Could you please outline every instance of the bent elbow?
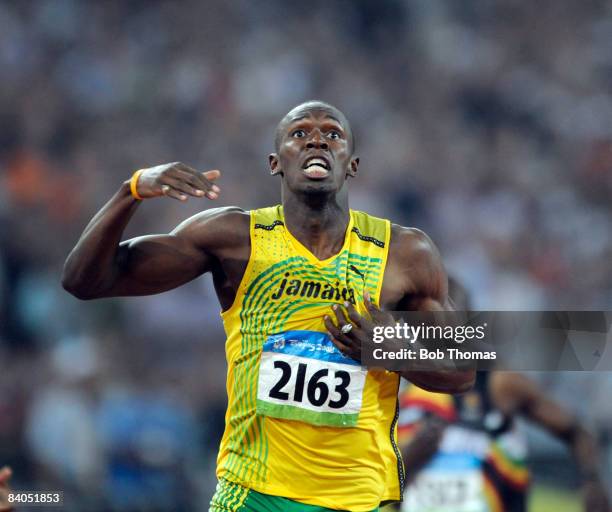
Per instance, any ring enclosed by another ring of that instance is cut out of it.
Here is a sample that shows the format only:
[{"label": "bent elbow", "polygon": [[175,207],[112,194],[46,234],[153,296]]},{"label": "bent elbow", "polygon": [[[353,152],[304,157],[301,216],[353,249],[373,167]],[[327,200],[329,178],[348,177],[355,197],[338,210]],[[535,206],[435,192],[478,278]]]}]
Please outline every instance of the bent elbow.
[{"label": "bent elbow", "polygon": [[92,294],[90,293],[83,287],[73,281],[65,275],[63,275],[61,283],[64,290],[80,300],[89,300],[94,298]]},{"label": "bent elbow", "polygon": [[88,292],[73,288],[66,288],[65,286],[65,290],[73,296],[78,299],[84,301],[92,300],[96,298],[97,298],[97,296]]},{"label": "bent elbow", "polygon": [[65,265],[62,275],[61,282],[62,288],[75,297],[81,300],[90,300],[98,297],[93,293],[91,287],[84,283],[82,279],[79,279],[75,273],[67,269],[67,265]]}]

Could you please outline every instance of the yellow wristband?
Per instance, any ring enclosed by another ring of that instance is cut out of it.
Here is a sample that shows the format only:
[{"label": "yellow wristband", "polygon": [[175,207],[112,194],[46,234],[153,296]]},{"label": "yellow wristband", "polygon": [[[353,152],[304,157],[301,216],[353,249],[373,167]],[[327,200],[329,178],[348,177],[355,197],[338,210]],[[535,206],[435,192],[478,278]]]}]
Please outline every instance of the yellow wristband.
[{"label": "yellow wristband", "polygon": [[140,175],[143,171],[145,169],[142,169],[135,171],[130,181],[130,190],[133,197],[138,200],[142,200],[143,199],[138,193],[137,189],[137,185]]}]

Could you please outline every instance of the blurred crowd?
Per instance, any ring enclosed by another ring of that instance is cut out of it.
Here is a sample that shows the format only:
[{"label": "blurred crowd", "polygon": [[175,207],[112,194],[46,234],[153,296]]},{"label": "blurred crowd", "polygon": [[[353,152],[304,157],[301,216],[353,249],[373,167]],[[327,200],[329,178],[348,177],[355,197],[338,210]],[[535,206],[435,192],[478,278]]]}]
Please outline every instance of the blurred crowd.
[{"label": "blurred crowd", "polygon": [[[221,169],[222,197],[213,205],[205,200],[179,204],[168,199],[151,200],[140,207],[125,236],[168,231],[187,216],[210,206],[235,204],[247,209],[279,202],[279,183],[266,172],[275,124],[290,107],[307,99],[318,98],[339,106],[352,122],[361,163],[359,176],[351,183],[352,207],[426,230],[440,248],[449,271],[471,290],[475,309],[610,309],[612,290],[612,4],[603,0],[493,0],[352,0],[296,2],[235,0],[152,1],[25,0],[0,3],[0,463],[14,466],[17,486],[63,489],[80,510],[172,510],[194,510],[208,501],[214,482],[214,457],[223,426],[225,377],[223,335],[215,294],[208,278],[156,297],[80,303],[59,287],[62,263],[89,219],[137,168],[179,160],[199,169]],[[599,374],[541,376],[551,392],[563,397],[602,437],[602,457],[611,459],[612,408],[609,404],[612,376]]]}]

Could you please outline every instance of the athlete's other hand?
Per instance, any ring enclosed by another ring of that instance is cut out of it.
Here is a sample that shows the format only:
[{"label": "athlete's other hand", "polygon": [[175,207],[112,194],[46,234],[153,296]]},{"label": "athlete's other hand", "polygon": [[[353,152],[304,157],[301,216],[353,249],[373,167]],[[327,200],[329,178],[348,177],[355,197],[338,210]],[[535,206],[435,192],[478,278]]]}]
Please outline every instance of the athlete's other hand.
[{"label": "athlete's other hand", "polygon": [[12,474],[11,469],[7,467],[3,467],[0,471],[0,512],[9,512],[13,510],[13,506],[8,503],[8,495],[10,491],[8,482]]},{"label": "athlete's other hand", "polygon": [[596,481],[590,481],[583,484],[582,489],[583,498],[585,509],[584,507],[585,512],[611,512],[610,504],[603,486],[599,481],[595,480]]},{"label": "athlete's other hand", "polygon": [[207,197],[214,200],[219,196],[220,188],[213,183],[222,174],[217,170],[200,172],[180,162],[174,162],[143,169],[138,179],[136,190],[142,198],[148,198],[160,196],[168,196],[180,201],[186,201],[189,196],[200,198]]},{"label": "athlete's other hand", "polygon": [[[344,303],[347,314],[345,314],[344,309],[339,305],[334,305],[333,308],[337,322],[337,326],[329,316],[325,316],[324,321],[326,327],[331,336],[332,341],[339,350],[344,354],[361,363],[362,343],[371,343],[373,339],[375,326],[390,326],[395,325],[395,320],[391,314],[380,310],[376,305],[372,303],[369,293],[367,291],[364,295],[364,304],[369,314],[370,318],[360,315],[355,308],[349,301]],[[343,334],[341,327],[348,324],[352,325],[351,331]]]}]

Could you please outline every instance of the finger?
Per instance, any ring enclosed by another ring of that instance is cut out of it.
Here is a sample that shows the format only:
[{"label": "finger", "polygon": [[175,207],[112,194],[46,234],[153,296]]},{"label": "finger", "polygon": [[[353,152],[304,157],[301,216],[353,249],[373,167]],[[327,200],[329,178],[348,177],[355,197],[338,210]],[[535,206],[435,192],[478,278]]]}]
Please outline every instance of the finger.
[{"label": "finger", "polygon": [[175,190],[180,192],[184,195],[188,195],[199,198],[202,198],[206,193],[205,191],[195,188],[180,178],[178,179],[166,178],[165,180],[166,184],[170,186]]},{"label": "finger", "polygon": [[176,168],[191,173],[200,177],[210,182],[214,181],[221,176],[221,172],[217,169],[206,171],[198,171],[187,165],[182,163],[176,164]]},{"label": "finger", "polygon": [[334,332],[338,332],[338,328],[336,326],[333,322],[330,316],[326,315],[324,317],[324,323],[326,327],[331,334],[333,335]]},{"label": "finger", "polygon": [[363,317],[359,314],[353,305],[353,304],[348,301],[347,300],[344,304],[344,305],[347,310],[348,316],[351,321],[358,327],[361,328],[362,326],[362,321]]},{"label": "finger", "polygon": [[331,323],[333,330],[332,334],[337,340],[350,347],[353,347],[353,343],[351,336],[352,330],[345,334],[341,329],[343,325],[350,324],[350,322],[345,317],[341,307],[339,305],[335,305],[331,308],[334,310],[338,323],[337,327],[333,322]]},{"label": "finger", "polygon": [[200,196],[204,196],[207,191],[211,190],[211,184],[200,175],[198,173],[194,173],[183,170],[177,169],[173,169],[174,172],[171,176],[184,183],[187,184],[196,190],[201,192]]},{"label": "finger", "polygon": [[370,316],[375,322],[380,323],[384,322],[388,319],[385,314],[372,300],[370,294],[366,291],[364,294],[364,304]]},{"label": "finger", "polygon": [[[338,305],[335,305],[331,308],[333,309],[335,314],[338,321],[338,325],[341,327],[348,324],[352,324],[351,323],[347,318],[342,307]],[[347,334],[347,335],[351,335],[352,330],[347,333]]]},{"label": "finger", "polygon": [[[191,167],[185,164],[181,163],[176,163],[175,168],[188,174],[194,177],[197,181],[201,183],[202,187],[205,192],[209,190],[217,194],[220,192],[220,188],[216,185],[212,184],[211,181],[215,180],[221,175],[220,171],[216,170],[201,172],[197,171]],[[213,199],[217,197],[211,197]]]},{"label": "finger", "polygon": [[[206,193],[209,192],[215,192],[217,195],[220,191],[220,188],[205,177],[204,173],[202,173],[190,170],[182,170],[180,169],[176,171],[186,181],[192,186],[197,189],[202,190]],[[221,172],[216,171],[219,176]]]},{"label": "finger", "polygon": [[197,170],[182,162],[176,162],[173,164],[173,168],[176,169],[180,170],[185,171],[192,174],[197,174],[198,172]]},{"label": "finger", "polygon": [[351,351],[350,347],[347,346],[342,343],[334,337],[332,335],[331,339],[332,343],[338,348],[340,352],[350,357]]},{"label": "finger", "polygon": [[221,172],[218,170],[212,170],[210,171],[206,171],[201,173],[203,176],[211,186],[211,191],[217,194],[221,191],[220,187],[213,183],[212,182],[219,178],[221,176]]},{"label": "finger", "polygon": [[324,318],[324,322],[330,334],[331,334],[330,339],[339,350],[344,354],[350,356],[352,350],[350,344],[346,344],[338,339],[342,334],[333,322],[330,316],[326,315]]},{"label": "finger", "polygon": [[366,308],[370,314],[380,311],[378,307],[372,302],[371,294],[367,291],[365,291],[364,294],[364,304]]},{"label": "finger", "polygon": [[206,179],[210,181],[213,181],[217,179],[221,176],[221,172],[220,171],[215,169],[216,170],[205,171],[200,174],[203,174]]},{"label": "finger", "polygon": [[350,341],[345,338],[343,334],[340,330],[333,322],[330,316],[326,315],[324,318],[324,323],[332,337],[346,345],[350,345]]},{"label": "finger", "polygon": [[164,195],[175,199],[183,202],[187,200],[187,196],[172,188],[171,186],[167,185],[162,185],[161,189],[163,194]]}]

